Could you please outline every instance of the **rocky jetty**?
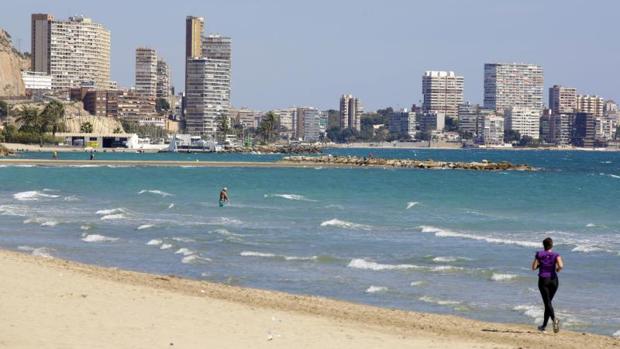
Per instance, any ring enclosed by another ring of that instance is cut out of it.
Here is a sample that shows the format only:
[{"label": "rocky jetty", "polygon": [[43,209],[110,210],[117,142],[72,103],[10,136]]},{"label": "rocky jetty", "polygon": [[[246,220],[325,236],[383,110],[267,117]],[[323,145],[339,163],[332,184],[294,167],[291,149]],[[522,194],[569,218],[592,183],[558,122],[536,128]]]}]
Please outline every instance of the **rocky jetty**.
[{"label": "rocky jetty", "polygon": [[251,147],[240,147],[228,148],[224,150],[224,152],[239,153],[250,153],[273,154],[319,154],[323,152],[320,147],[312,145],[258,145]]},{"label": "rocky jetty", "polygon": [[329,155],[325,156],[292,156],[284,157],[282,161],[296,163],[307,163],[310,165],[327,165],[348,166],[371,167],[413,168],[424,169],[455,169],[485,171],[506,171],[510,170],[517,171],[534,171],[536,169],[528,165],[522,164],[513,164],[509,162],[490,162],[486,160],[479,162],[450,162],[430,160],[396,159],[371,158],[351,156],[334,156]]}]

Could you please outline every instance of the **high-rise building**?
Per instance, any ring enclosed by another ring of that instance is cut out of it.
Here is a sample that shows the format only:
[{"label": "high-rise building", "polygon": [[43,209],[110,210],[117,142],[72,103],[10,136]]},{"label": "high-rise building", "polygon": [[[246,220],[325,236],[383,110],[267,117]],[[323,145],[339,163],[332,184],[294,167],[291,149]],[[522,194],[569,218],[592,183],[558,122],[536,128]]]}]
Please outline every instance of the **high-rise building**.
[{"label": "high-rise building", "polygon": [[579,112],[574,114],[575,115],[572,127],[572,137],[571,142],[574,146],[581,147],[594,147],[595,139],[595,131],[596,121],[594,115],[587,113]]},{"label": "high-rise building", "polygon": [[316,142],[320,140],[321,134],[326,130],[322,126],[322,119],[326,119],[326,114],[316,109],[312,108],[303,108],[303,125],[304,123],[303,132],[303,140],[307,142]]},{"label": "high-rise building", "polygon": [[190,16],[186,16],[186,26],[185,49],[185,59],[186,63],[185,72],[185,91],[189,90],[188,89],[187,83],[188,77],[188,60],[202,57],[202,42],[204,27],[204,18],[200,17]]},{"label": "high-rise building", "polygon": [[484,65],[484,104],[485,108],[493,109],[500,113],[511,107],[525,108],[542,111],[543,107],[543,90],[544,80],[542,67],[537,65],[513,63],[508,64],[500,63],[493,63]]},{"label": "high-rise building", "polygon": [[504,144],[504,118],[496,115],[491,114],[489,115],[484,115],[482,118],[482,129],[480,132],[482,143],[486,145],[500,145]]},{"label": "high-rise building", "polygon": [[600,117],[604,115],[604,110],[605,100],[601,97],[597,96],[583,95],[578,95],[577,98],[577,111],[581,113],[587,113],[591,114],[595,117]]},{"label": "high-rise building", "polygon": [[463,103],[464,77],[458,76],[452,71],[426,71],[422,78],[423,106],[423,112],[430,112],[434,111],[442,113],[448,117],[456,118],[458,115],[458,106]]},{"label": "high-rise building", "polygon": [[31,70],[34,72],[50,74],[50,57],[51,25],[54,16],[47,14],[32,14],[31,19]]},{"label": "high-rise building", "polygon": [[572,113],[577,110],[577,93],[575,88],[564,87],[559,85],[555,85],[549,89],[549,107],[551,110],[552,114]]},{"label": "high-rise building", "polygon": [[496,110],[486,109],[477,104],[473,105],[469,103],[464,103],[459,106],[458,115],[458,125],[459,131],[468,133],[474,136],[481,136],[483,127],[484,117],[489,116],[496,115]]},{"label": "high-rise building", "polygon": [[350,128],[361,132],[361,118],[363,111],[359,99],[351,95],[343,95],[340,100],[340,128],[343,129]]},{"label": "high-rise building", "polygon": [[563,113],[561,114],[542,115],[540,123],[541,133],[541,137],[544,142],[549,144],[553,144],[557,146],[565,146],[570,144],[571,142],[572,125],[575,117],[573,113]]},{"label": "high-rise building", "polygon": [[516,131],[522,136],[527,136],[536,139],[540,139],[540,126],[541,110],[521,107],[512,107],[505,110],[505,122],[504,129]]},{"label": "high-rise building", "polygon": [[113,84],[110,80],[110,32],[100,24],[94,22],[89,18],[79,16],[70,18],[65,21],[55,20],[50,14],[32,14],[32,66],[34,71],[49,73],[52,77],[52,88],[56,90],[68,90],[73,87],[78,87],[84,84],[95,86],[100,89],[110,88]]},{"label": "high-rise building", "polygon": [[230,67],[226,62],[219,60],[211,60],[207,58],[196,58],[187,60],[186,101],[186,108],[185,119],[187,132],[194,135],[203,135],[214,137],[216,133],[219,118],[224,117],[229,117],[230,103]]},{"label": "high-rise building", "polygon": [[230,63],[231,59],[231,38],[215,34],[211,34],[203,38],[202,51],[202,56],[210,59],[225,60]]},{"label": "high-rise building", "polygon": [[158,70],[157,54],[155,50],[150,48],[136,48],[136,55],[135,78],[135,86],[136,92],[142,95],[155,98],[157,94]]},{"label": "high-rise building", "polygon": [[288,108],[286,109],[280,109],[272,111],[276,116],[282,129],[285,129],[284,133],[288,134],[291,137],[293,137],[295,132],[294,124],[294,120],[296,111],[296,108]]},{"label": "high-rise building", "polygon": [[165,99],[170,100],[173,94],[172,90],[171,81],[171,72],[169,66],[163,59],[159,58],[157,61],[157,69],[156,97]]}]

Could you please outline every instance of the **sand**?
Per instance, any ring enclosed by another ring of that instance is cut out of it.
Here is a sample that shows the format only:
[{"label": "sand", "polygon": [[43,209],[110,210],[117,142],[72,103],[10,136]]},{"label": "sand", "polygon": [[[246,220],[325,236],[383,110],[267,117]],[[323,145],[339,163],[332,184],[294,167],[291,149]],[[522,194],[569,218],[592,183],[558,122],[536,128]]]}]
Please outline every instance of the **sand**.
[{"label": "sand", "polygon": [[8,251],[0,251],[0,318],[0,348],[381,348],[620,348],[620,340],[608,337],[564,331],[559,334],[539,334],[530,326],[485,323],[456,317],[390,310],[314,297],[298,296],[283,293],[242,288],[191,280],[104,268]]}]

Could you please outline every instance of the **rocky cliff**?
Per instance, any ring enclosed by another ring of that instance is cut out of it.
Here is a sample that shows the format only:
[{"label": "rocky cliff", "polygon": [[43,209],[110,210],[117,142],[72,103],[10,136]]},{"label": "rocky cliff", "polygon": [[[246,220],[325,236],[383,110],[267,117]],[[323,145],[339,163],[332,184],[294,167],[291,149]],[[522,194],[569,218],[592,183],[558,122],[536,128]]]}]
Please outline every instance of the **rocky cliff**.
[{"label": "rocky cliff", "polygon": [[12,44],[10,35],[7,32],[0,28],[0,96],[23,96],[25,92],[23,82],[21,76],[21,71],[30,69],[30,58],[27,56],[22,54],[15,49]]}]

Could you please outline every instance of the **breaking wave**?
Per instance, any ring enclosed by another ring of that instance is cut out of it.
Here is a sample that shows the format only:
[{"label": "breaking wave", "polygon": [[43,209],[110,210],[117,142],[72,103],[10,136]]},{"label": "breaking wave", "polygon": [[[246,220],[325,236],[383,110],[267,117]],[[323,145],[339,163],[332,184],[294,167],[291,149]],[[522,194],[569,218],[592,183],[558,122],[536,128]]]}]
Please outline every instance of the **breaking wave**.
[{"label": "breaking wave", "polygon": [[172,248],[172,244],[164,243],[163,242],[160,246],[161,251],[162,250],[166,250]]},{"label": "breaking wave", "polygon": [[424,268],[416,265],[406,264],[383,264],[370,261],[367,261],[363,259],[352,259],[348,265],[349,268],[368,270],[380,271],[385,270],[419,270]]},{"label": "breaking wave", "polygon": [[123,208],[115,208],[111,209],[104,209],[96,211],[96,214],[99,215],[109,215],[122,213],[126,213],[126,210]]},{"label": "breaking wave", "polygon": [[317,202],[317,200],[315,200],[309,199],[302,195],[294,194],[265,194],[264,197],[267,198],[280,198],[288,200],[296,201]]},{"label": "breaking wave", "polygon": [[163,241],[159,239],[152,239],[146,243],[146,245],[153,246],[157,246],[162,245]]},{"label": "breaking wave", "polygon": [[147,229],[152,228],[155,226],[151,224],[143,224],[136,228],[138,230],[143,230]]},{"label": "breaking wave", "polygon": [[511,274],[493,273],[491,277],[490,276],[490,280],[495,281],[500,281],[498,282],[504,281],[508,281],[516,279],[518,276],[519,275]]},{"label": "breaking wave", "polygon": [[33,217],[35,218],[30,218],[23,221],[24,224],[39,224],[42,226],[54,227],[59,224],[59,222],[51,219],[42,218],[38,217]]},{"label": "breaking wave", "polygon": [[375,293],[384,292],[388,291],[388,287],[378,286],[371,285],[365,292],[370,294]]},{"label": "breaking wave", "polygon": [[293,256],[277,255],[272,253],[268,253],[251,251],[244,251],[240,253],[240,256],[247,257],[251,257],[272,258],[283,259],[287,261],[310,261],[317,260],[320,258],[317,256],[303,257],[297,256]]},{"label": "breaking wave", "polygon": [[1,205],[0,208],[0,214],[4,216],[18,216],[22,217],[26,216],[29,210],[27,206],[13,205]]},{"label": "breaking wave", "polygon": [[187,248],[180,248],[174,253],[177,254],[181,254],[185,256],[187,256],[195,254],[196,252]]},{"label": "breaking wave", "polygon": [[439,256],[434,258],[433,257],[433,262],[440,263],[448,263],[460,261],[467,261],[472,259],[465,257],[445,256]]},{"label": "breaking wave", "polygon": [[199,256],[194,254],[186,256],[182,259],[182,263],[187,264],[198,264],[207,262],[211,261],[211,259],[204,257]]},{"label": "breaking wave", "polygon": [[13,195],[14,198],[19,201],[37,201],[41,199],[49,199],[58,198],[59,196],[60,195],[48,194],[38,191],[26,191],[24,192],[20,192]]},{"label": "breaking wave", "polygon": [[117,213],[119,214],[113,214],[105,215],[100,218],[102,220],[121,220],[127,218],[127,216],[126,215],[122,213]]},{"label": "breaking wave", "polygon": [[332,219],[323,222],[319,225],[322,227],[335,227],[344,229],[359,230],[370,230],[373,228],[368,225],[354,223],[337,219]]},{"label": "breaking wave", "polygon": [[147,193],[157,195],[164,197],[172,196],[173,194],[168,193],[160,190],[148,190],[144,189],[140,191],[139,190],[138,195],[141,195]]},{"label": "breaking wave", "polygon": [[415,206],[419,205],[419,202],[408,202],[406,208],[406,209],[410,209],[414,207]]},{"label": "breaking wave", "polygon": [[456,232],[435,227],[431,226],[419,226],[418,228],[424,233],[434,233],[438,237],[444,237],[459,238],[468,239],[487,242],[489,243],[511,245],[515,245],[525,247],[533,247],[535,248],[540,246],[540,243],[535,242],[515,240],[507,239],[503,239],[485,236],[464,233]]},{"label": "breaking wave", "polygon": [[119,240],[119,238],[117,238],[109,237],[97,234],[90,234],[92,235],[87,235],[81,239],[82,241],[87,242],[111,242]]},{"label": "breaking wave", "polygon": [[30,252],[33,256],[36,256],[48,258],[53,258],[52,254],[51,254],[53,250],[48,248],[44,247],[37,248],[28,246],[19,246],[16,248],[20,251]]}]

